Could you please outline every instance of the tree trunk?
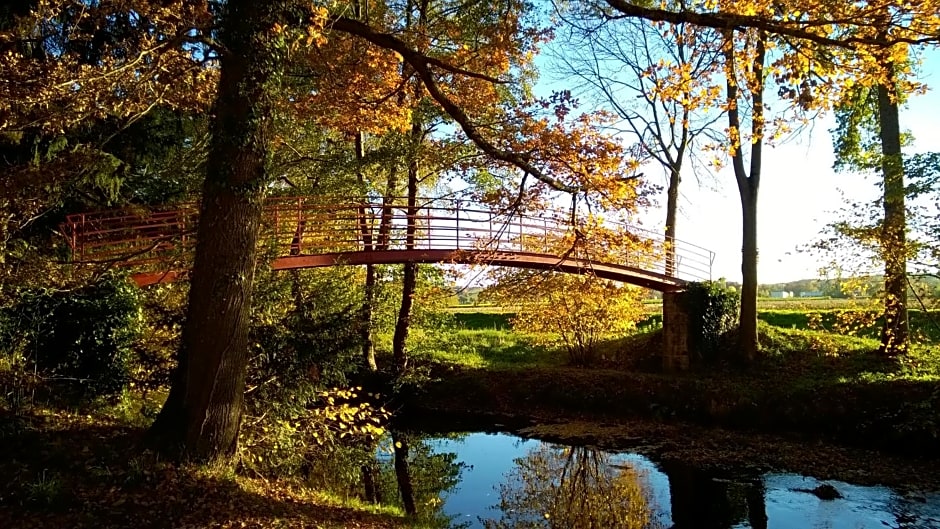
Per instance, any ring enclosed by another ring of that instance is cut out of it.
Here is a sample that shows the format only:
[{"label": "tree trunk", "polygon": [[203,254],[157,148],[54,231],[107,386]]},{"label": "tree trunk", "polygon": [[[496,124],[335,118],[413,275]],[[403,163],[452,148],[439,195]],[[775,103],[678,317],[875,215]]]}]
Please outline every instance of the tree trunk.
[{"label": "tree trunk", "polygon": [[739,326],[739,334],[741,351],[744,360],[751,361],[755,359],[759,346],[759,340],[757,323],[758,259],[757,230],[757,189],[748,189],[741,192],[742,218],[742,284]]},{"label": "tree trunk", "polygon": [[366,264],[366,275],[364,289],[364,299],[362,307],[361,322],[361,335],[363,360],[367,369],[373,372],[377,371],[377,365],[375,356],[374,341],[372,337],[374,304],[376,284],[375,266],[371,264]]},{"label": "tree trunk", "polygon": [[[393,357],[398,373],[404,372],[408,365],[407,340],[410,328],[411,314],[417,281],[417,263],[413,262],[404,263],[402,294],[400,306],[393,339]],[[409,161],[406,237],[406,249],[414,249],[417,229],[417,216],[418,212],[417,203],[418,176],[417,152],[420,139],[421,129],[420,124],[416,119],[412,129],[413,137],[419,138],[413,145],[412,160]]]},{"label": "tree trunk", "polygon": [[[360,336],[362,343],[363,362],[369,371],[377,371],[373,339],[372,335],[373,323],[375,280],[375,272],[374,265],[367,263],[364,290],[364,299],[361,307]],[[362,201],[366,200],[365,178],[362,169],[365,155],[364,148],[364,133],[357,131],[355,137],[355,153],[357,164],[357,178],[363,194]],[[373,227],[370,225],[365,205],[358,207],[358,213],[363,247],[363,251],[372,251],[374,247],[372,231]]]},{"label": "tree trunk", "polygon": [[276,20],[275,7],[246,0],[230,0],[226,6],[219,38],[228,50],[220,58],[221,76],[214,111],[212,143],[203,193],[186,322],[183,331],[180,360],[169,397],[152,429],[164,449],[172,450],[187,458],[202,461],[223,460],[234,454],[243,408],[249,314],[265,181],[266,137],[272,109],[268,84],[277,78],[278,59],[267,32]]},{"label": "tree trunk", "polygon": [[372,504],[381,504],[381,494],[379,489],[379,485],[377,481],[378,473],[373,462],[365,463],[361,468],[364,488],[364,493],[365,501]]},{"label": "tree trunk", "polygon": [[904,170],[901,148],[898,101],[894,89],[895,84],[891,78],[887,83],[878,85],[879,134],[882,147],[882,162],[884,189],[884,216],[882,248],[885,262],[885,286],[884,319],[881,350],[884,355],[893,357],[906,354],[909,342],[909,330],[907,306],[906,245],[906,226]]},{"label": "tree trunk", "polygon": [[726,66],[726,79],[729,129],[732,133],[732,162],[742,206],[742,288],[739,321],[739,346],[742,359],[749,362],[756,358],[760,346],[757,325],[757,289],[758,285],[757,264],[758,258],[757,235],[757,201],[760,183],[764,129],[764,107],[763,103],[765,48],[765,34],[760,32],[755,47],[755,54],[749,67],[752,78],[749,89],[751,101],[750,168],[746,171],[743,156],[744,142],[741,132],[738,106],[739,91],[736,79],[737,74],[734,51],[734,33],[730,29],[726,34],[725,50]]},{"label": "tree trunk", "polygon": [[[410,137],[407,184],[406,231],[406,249],[410,250],[415,249],[418,215],[417,199],[419,180],[419,171],[418,158],[421,146],[424,139],[424,129],[422,120],[418,112],[414,111],[412,117],[412,124],[410,132]],[[417,263],[409,262],[404,265],[401,303],[393,337],[393,357],[397,371],[402,374],[406,369],[408,363],[407,340],[410,329],[412,307],[417,283]],[[423,26],[427,8],[427,1],[420,3],[418,25]],[[415,86],[415,98],[420,99],[422,93],[419,85]]]},{"label": "tree trunk", "polygon": [[670,174],[667,192],[667,205],[665,235],[667,245],[666,252],[666,257],[665,272],[667,276],[675,276],[677,273],[677,269],[675,245],[678,201],[679,195],[679,186],[681,182],[681,161],[677,164],[674,164],[670,169]]},{"label": "tree trunk", "polygon": [[402,500],[405,513],[411,517],[417,514],[413,488],[411,480],[409,464],[408,460],[409,450],[408,442],[407,438],[393,431],[392,436],[394,451],[394,464],[397,483]]}]

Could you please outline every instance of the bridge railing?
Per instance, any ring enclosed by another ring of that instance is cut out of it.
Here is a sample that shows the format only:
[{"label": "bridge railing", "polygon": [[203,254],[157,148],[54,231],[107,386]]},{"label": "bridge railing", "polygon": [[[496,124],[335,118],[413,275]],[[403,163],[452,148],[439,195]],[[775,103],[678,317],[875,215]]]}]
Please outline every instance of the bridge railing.
[{"label": "bridge railing", "polygon": [[[474,251],[485,264],[487,254],[506,253],[527,253],[573,257],[634,267],[690,280],[710,279],[714,254],[704,248],[680,241],[667,241],[663,234],[613,220],[594,218],[578,218],[573,225],[570,212],[558,210],[527,211],[519,209],[498,210],[466,200],[431,198],[420,198],[413,216],[409,214],[403,199],[393,199],[393,205],[327,197],[272,197],[265,201],[261,240],[277,256],[412,249]],[[157,269],[168,264],[183,264],[192,255],[198,218],[197,205],[188,203],[158,210],[128,209],[70,215],[62,227],[76,262],[116,262],[140,268]],[[671,247],[675,252],[674,266],[667,270],[665,257]],[[415,229],[409,235],[408,224],[412,218]],[[632,244],[622,245],[626,238]]]}]

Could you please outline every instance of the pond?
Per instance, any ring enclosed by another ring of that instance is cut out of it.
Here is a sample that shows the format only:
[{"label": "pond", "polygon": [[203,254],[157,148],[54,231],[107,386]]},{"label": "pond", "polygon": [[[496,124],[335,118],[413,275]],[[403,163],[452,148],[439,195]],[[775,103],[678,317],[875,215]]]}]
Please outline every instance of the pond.
[{"label": "pond", "polygon": [[[545,527],[602,527],[611,520],[626,520],[622,527],[771,528],[940,528],[940,493],[901,493],[885,487],[858,486],[838,481],[827,482],[841,498],[822,499],[811,491],[824,484],[811,477],[792,474],[769,474],[733,479],[715,477],[675,463],[658,464],[639,454],[605,452],[584,447],[570,447],[502,434],[471,433],[461,437],[425,440],[436,452],[457,454],[456,460],[463,464],[460,483],[443,495],[442,512],[467,527],[521,527],[539,511],[548,511],[549,517],[563,522]],[[617,500],[632,496],[634,506]],[[579,525],[593,515],[595,524]],[[646,524],[629,524],[631,520],[646,520]]]},{"label": "pond", "polygon": [[[588,447],[568,446],[502,434],[476,433],[425,436],[399,433],[379,448],[373,475],[352,485],[361,492],[364,481],[372,484],[374,497],[385,503],[402,503],[395,482],[407,473],[422,527],[457,528],[649,528],[758,529],[815,528],[838,529],[891,528],[940,528],[940,491],[902,491],[880,486],[864,486],[838,481],[822,482],[809,476],[724,470],[720,476],[673,461],[657,462],[636,453],[610,452]],[[395,465],[395,456],[408,452],[406,468]]]}]

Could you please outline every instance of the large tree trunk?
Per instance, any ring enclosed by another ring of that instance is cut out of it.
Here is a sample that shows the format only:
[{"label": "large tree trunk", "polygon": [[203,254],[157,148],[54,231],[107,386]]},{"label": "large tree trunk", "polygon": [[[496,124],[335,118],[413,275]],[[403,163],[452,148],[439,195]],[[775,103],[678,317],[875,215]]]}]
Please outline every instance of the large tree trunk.
[{"label": "large tree trunk", "polygon": [[245,0],[229,0],[225,9],[220,39],[227,49],[221,57],[219,90],[214,109],[212,146],[203,193],[186,323],[183,332],[179,364],[170,395],[152,429],[165,449],[180,450],[183,457],[205,461],[220,460],[234,454],[243,408],[249,312],[265,179],[266,137],[272,109],[267,86],[277,75],[278,58],[275,49],[264,44],[271,41],[268,32],[275,19],[276,6]]},{"label": "large tree trunk", "polygon": [[909,341],[909,330],[907,306],[906,245],[906,225],[904,171],[901,146],[898,103],[894,89],[895,84],[891,78],[887,83],[879,85],[877,91],[880,128],[879,132],[882,149],[882,162],[884,189],[884,217],[882,247],[885,264],[885,286],[884,319],[881,352],[889,357],[906,354]]}]

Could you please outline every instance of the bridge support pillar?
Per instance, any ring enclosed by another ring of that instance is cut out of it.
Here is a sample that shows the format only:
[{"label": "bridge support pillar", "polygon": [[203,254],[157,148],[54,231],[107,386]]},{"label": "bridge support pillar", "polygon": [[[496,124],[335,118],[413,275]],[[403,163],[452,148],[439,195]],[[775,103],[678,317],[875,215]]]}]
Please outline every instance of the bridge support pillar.
[{"label": "bridge support pillar", "polygon": [[690,354],[689,350],[690,334],[689,294],[685,292],[664,292],[663,297],[663,370],[667,372],[682,371],[689,369],[690,363]]}]

